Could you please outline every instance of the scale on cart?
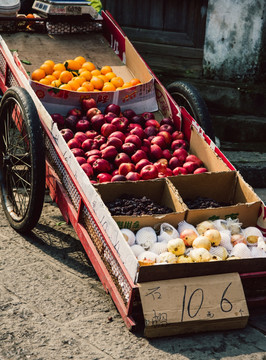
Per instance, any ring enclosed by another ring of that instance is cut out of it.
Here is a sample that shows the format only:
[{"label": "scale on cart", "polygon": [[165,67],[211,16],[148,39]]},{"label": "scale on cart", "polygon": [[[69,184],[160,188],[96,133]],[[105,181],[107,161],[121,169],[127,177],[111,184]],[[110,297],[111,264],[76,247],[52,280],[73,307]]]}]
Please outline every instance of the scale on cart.
[{"label": "scale on cart", "polygon": [[73,1],[63,0],[35,0],[33,4],[32,9],[42,16],[49,18],[53,18],[55,16],[82,16],[80,17],[89,16],[95,20],[102,20],[101,15],[95,10],[93,6],[90,6],[91,2],[86,0]]}]

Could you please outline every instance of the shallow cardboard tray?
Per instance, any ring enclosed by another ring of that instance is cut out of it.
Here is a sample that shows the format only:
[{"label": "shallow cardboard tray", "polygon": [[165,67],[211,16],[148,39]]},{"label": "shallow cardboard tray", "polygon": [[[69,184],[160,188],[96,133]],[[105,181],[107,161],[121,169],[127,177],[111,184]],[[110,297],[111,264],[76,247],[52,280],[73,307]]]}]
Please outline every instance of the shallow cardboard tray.
[{"label": "shallow cardboard tray", "polygon": [[186,208],[179,198],[172,185],[164,178],[161,179],[132,182],[131,181],[123,182],[118,182],[96,185],[96,188],[102,199],[106,203],[112,201],[120,196],[124,194],[130,194],[139,197],[145,196],[157,203],[161,205],[170,207],[174,212],[167,214],[160,214],[136,216],[113,216],[113,218],[117,223],[120,228],[128,228],[135,231],[142,227],[147,226],[155,227],[161,223],[166,222],[176,227],[180,221],[185,219]]}]

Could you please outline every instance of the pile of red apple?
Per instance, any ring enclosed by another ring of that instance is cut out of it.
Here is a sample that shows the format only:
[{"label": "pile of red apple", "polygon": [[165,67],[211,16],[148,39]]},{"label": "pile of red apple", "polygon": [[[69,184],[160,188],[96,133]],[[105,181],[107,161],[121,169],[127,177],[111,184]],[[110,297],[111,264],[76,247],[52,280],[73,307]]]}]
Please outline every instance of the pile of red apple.
[{"label": "pile of red apple", "polygon": [[103,113],[98,108],[94,99],[84,99],[82,103],[82,109],[74,108],[69,111],[66,118],[59,114],[52,114],[51,116],[58,126],[62,135],[82,168],[93,183],[99,182],[130,181],[153,179],[173,175],[199,173],[207,171],[202,162],[197,156],[188,153],[189,144],[185,139],[183,132],[176,129],[171,118],[163,118],[159,123],[151,112],[145,112],[139,115],[129,108],[122,112],[119,106],[115,104],[107,105]]}]

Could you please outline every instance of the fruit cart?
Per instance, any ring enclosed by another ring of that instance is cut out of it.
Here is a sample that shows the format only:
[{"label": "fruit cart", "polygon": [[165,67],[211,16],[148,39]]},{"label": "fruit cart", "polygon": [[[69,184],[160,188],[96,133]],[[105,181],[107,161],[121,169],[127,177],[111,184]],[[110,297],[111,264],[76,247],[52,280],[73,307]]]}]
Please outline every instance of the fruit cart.
[{"label": "fruit cart", "polygon": [[[135,88],[121,99],[116,98],[124,108],[135,106],[136,111],[140,109],[155,112],[163,117],[171,116],[177,129],[182,129],[194,152],[206,162],[210,172],[216,173],[216,181],[224,176],[223,181],[238,182],[239,188],[247,197],[251,201],[247,204],[238,205],[237,209],[251,225],[258,225],[265,232],[263,218],[265,207],[261,201],[237,173],[232,165],[184,108],[178,106],[156,77],[139,56],[121,29],[109,13],[103,11],[101,20],[86,21],[80,34],[79,22],[70,27],[69,22],[60,23],[58,34],[58,23],[47,19],[31,19],[31,25],[37,23],[40,33],[17,31],[17,18],[0,39],[0,87],[3,94],[0,109],[0,143],[1,153],[0,157],[1,195],[3,209],[11,226],[19,232],[30,231],[37,223],[41,213],[45,190],[45,185],[49,190],[52,200],[56,202],[66,222],[71,223],[79,238],[106,291],[110,294],[127,327],[133,329],[143,321],[143,311],[141,306],[144,300],[140,298],[140,288],[155,282],[153,290],[149,289],[152,297],[158,296],[157,284],[201,276],[211,279],[213,275],[225,277],[233,273],[239,273],[248,305],[265,305],[266,258],[250,259],[227,262],[188,264],[169,264],[161,266],[141,266],[125,241],[117,223],[107,209],[104,200],[104,193],[110,193],[103,184],[99,187],[93,185],[75,160],[51,117],[51,113],[64,108],[66,111],[77,104],[66,97],[66,91],[56,92],[47,100],[48,92],[31,83],[23,64],[29,64],[29,59],[36,65],[42,59],[55,54],[58,48],[61,55],[64,50],[67,56],[74,51],[80,54],[85,45],[91,54],[96,47],[99,54],[106,60],[110,53],[112,57],[107,62],[120,66],[123,60],[134,71],[144,70],[145,83],[139,95]],[[161,314],[162,322],[156,314],[156,324],[161,332],[150,333],[150,337],[178,333],[176,329],[167,331],[165,320]],[[160,192],[160,180],[126,186],[126,191],[139,185],[146,191],[147,187],[155,188],[154,192]],[[109,102],[115,101],[106,94],[96,93],[98,105],[104,107]],[[232,326],[222,320],[214,325],[216,329],[244,326],[239,322]],[[201,183],[208,179],[205,174],[187,176],[192,185],[195,179]],[[177,208],[176,219],[181,221],[185,219],[186,210]],[[111,191],[121,191],[125,184],[115,184]],[[13,51],[23,43],[25,50]],[[155,223],[160,219],[151,217],[151,222]],[[104,43],[104,51],[98,46]],[[186,188],[186,184],[176,185]],[[29,20],[23,19],[27,26]],[[175,186],[175,177],[171,180]],[[109,44],[107,49],[105,42]],[[221,301],[225,301],[225,295]]]}]

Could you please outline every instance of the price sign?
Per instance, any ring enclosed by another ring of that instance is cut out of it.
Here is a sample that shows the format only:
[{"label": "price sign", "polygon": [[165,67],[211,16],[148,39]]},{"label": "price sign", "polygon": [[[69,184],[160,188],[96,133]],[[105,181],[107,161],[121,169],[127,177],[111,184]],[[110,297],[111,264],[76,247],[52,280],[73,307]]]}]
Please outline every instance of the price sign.
[{"label": "price sign", "polygon": [[179,334],[202,331],[221,330],[245,327],[247,323],[249,314],[241,281],[238,273],[223,274],[177,279],[149,282],[139,284],[140,295],[145,321],[145,335],[149,337]]}]

